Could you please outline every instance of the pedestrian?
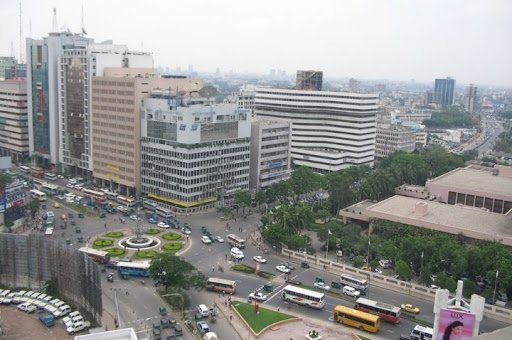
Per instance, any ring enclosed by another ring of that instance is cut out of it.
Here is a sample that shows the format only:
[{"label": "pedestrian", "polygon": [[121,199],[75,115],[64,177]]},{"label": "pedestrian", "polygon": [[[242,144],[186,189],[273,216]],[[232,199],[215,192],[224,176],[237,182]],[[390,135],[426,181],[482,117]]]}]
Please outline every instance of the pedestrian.
[{"label": "pedestrian", "polygon": [[280,311],[280,307],[277,307],[277,311],[279,312]]},{"label": "pedestrian", "polygon": [[226,252],[225,257],[226,261],[228,257],[227,253]]},{"label": "pedestrian", "polygon": [[224,302],[225,306],[226,308],[228,304],[227,300],[226,299]]},{"label": "pedestrian", "polygon": [[213,265],[212,270],[213,273],[215,269],[215,268]]},{"label": "pedestrian", "polygon": [[231,322],[233,317],[231,313],[230,315],[230,320]]},{"label": "pedestrian", "polygon": [[223,289],[222,294],[222,296],[225,297],[225,291]]}]

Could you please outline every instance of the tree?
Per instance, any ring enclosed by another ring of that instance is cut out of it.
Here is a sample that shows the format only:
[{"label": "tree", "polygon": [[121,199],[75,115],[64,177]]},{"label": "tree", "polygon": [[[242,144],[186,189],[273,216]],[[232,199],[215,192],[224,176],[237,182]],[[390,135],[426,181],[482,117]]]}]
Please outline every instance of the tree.
[{"label": "tree", "polygon": [[205,285],[204,276],[196,270],[194,266],[188,262],[183,260],[179,257],[175,256],[170,253],[161,253],[154,257],[149,268],[150,275],[156,280],[160,280],[167,290],[171,285],[177,288],[187,289],[193,286],[199,288]]},{"label": "tree", "polygon": [[254,200],[257,203],[258,207],[259,212],[260,210],[261,204],[265,203],[267,198],[266,197],[266,192],[262,190],[261,190],[257,192],[256,192]]},{"label": "tree", "polygon": [[242,207],[243,213],[245,216],[245,208],[251,205],[251,197],[249,192],[247,191],[237,191],[234,195],[234,199],[237,204]]},{"label": "tree", "polygon": [[36,200],[34,200],[27,204],[27,208],[30,213],[31,218],[34,219],[36,214],[39,209],[40,205],[40,201]]},{"label": "tree", "polygon": [[300,195],[309,193],[320,189],[321,184],[320,175],[314,173],[312,169],[308,167],[302,166],[294,170],[291,175],[290,180],[291,187],[295,195]]},{"label": "tree", "polygon": [[412,278],[412,274],[411,269],[408,264],[404,261],[402,260],[400,260],[396,262],[395,269],[396,273],[398,274],[401,279],[408,281]]}]

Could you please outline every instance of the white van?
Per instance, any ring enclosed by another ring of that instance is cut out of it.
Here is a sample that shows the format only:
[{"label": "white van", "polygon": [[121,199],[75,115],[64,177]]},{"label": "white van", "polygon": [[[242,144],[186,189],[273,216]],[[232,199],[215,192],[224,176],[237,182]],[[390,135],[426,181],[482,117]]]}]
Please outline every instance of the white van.
[{"label": "white van", "polygon": [[244,254],[239,248],[235,247],[234,247],[232,248],[231,249],[231,256],[235,258],[236,259],[244,259]]},{"label": "white van", "polygon": [[431,340],[433,337],[433,328],[425,327],[418,325],[416,325],[410,334],[410,339],[415,340]]},{"label": "white van", "polygon": [[209,315],[209,311],[208,307],[204,304],[199,304],[197,308],[198,313],[203,317],[208,317]]},{"label": "white van", "polygon": [[59,311],[61,312],[61,316],[65,315],[71,312],[71,307],[68,305],[64,305],[59,307]]},{"label": "white van", "polygon": [[342,290],[342,293],[349,296],[353,297],[357,297],[356,298],[360,296],[360,292],[356,289],[352,287],[348,286],[344,286]]}]

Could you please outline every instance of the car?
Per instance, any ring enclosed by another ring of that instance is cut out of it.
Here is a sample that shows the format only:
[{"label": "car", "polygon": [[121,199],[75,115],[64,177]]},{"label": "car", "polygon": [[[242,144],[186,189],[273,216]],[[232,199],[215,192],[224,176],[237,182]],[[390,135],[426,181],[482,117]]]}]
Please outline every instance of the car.
[{"label": "car", "polygon": [[218,236],[214,236],[214,238],[213,238],[216,242],[220,243],[224,243],[224,239],[222,237]]},{"label": "car", "polygon": [[154,217],[150,217],[148,220],[149,223],[152,224],[157,224],[158,222],[158,220],[153,218]]},{"label": "car", "polygon": [[430,289],[435,290],[439,289],[440,287],[436,285],[432,284],[430,285]]},{"label": "car", "polygon": [[78,184],[74,186],[74,189],[78,190],[82,190],[83,189],[83,185],[79,184]]},{"label": "car", "polygon": [[295,270],[295,267],[288,262],[285,262],[280,264],[280,265],[284,266],[290,270]]},{"label": "car", "polygon": [[136,215],[130,215],[129,218],[135,221],[137,221],[141,219]]},{"label": "car", "polygon": [[211,244],[212,242],[210,238],[207,236],[205,235],[201,237],[201,241],[205,244]]},{"label": "car", "polygon": [[18,305],[17,307],[19,310],[27,313],[31,313],[36,311],[37,307],[30,303],[26,302]]},{"label": "car", "polygon": [[72,184],[70,183],[65,186],[72,189],[75,187],[73,184]]},{"label": "car", "polygon": [[382,270],[381,270],[377,268],[376,269],[375,267],[374,272],[379,274],[383,274]]},{"label": "car", "polygon": [[344,286],[342,290],[342,293],[345,295],[357,298],[361,295],[360,291],[352,287],[348,286]]},{"label": "car", "polygon": [[55,196],[60,200],[64,200],[65,198],[65,196],[61,195],[57,195],[59,196]]},{"label": "car", "polygon": [[420,312],[420,308],[411,304],[401,304],[401,308],[406,312],[415,314],[419,314]]},{"label": "car", "polygon": [[263,292],[256,291],[254,292],[249,294],[248,298],[249,300],[262,301],[266,301],[268,297],[269,296],[262,293]]},{"label": "car", "polygon": [[315,282],[314,285],[314,287],[324,290],[329,291],[331,287],[330,286],[323,282]]},{"label": "car", "polygon": [[57,175],[57,178],[60,179],[64,179],[64,176],[62,175]]},{"label": "car", "polygon": [[198,321],[196,325],[200,333],[208,333],[210,331],[209,328],[208,324],[204,321]]},{"label": "car", "polygon": [[385,259],[380,259],[379,262],[379,264],[382,268],[387,269],[392,268],[392,261]]},{"label": "car", "polygon": [[157,226],[164,229],[169,229],[170,227],[169,225],[164,223],[165,222],[158,222]]},{"label": "car", "polygon": [[78,213],[78,217],[80,218],[84,218],[84,214],[82,213]]},{"label": "car", "polygon": [[291,272],[291,270],[290,269],[283,265],[278,265],[277,267],[276,265],[276,270],[278,270],[280,272],[285,273],[287,274]]},{"label": "car", "polygon": [[230,253],[231,257],[235,258],[236,259],[240,259],[238,260],[244,259],[244,255],[243,251],[236,247],[232,247],[234,248],[231,248]]},{"label": "car", "polygon": [[82,236],[78,236],[80,237],[77,237],[77,242],[80,243],[84,243],[84,238]]},{"label": "car", "polygon": [[123,211],[127,211],[129,209],[126,207],[121,205],[117,207],[117,210],[123,212]]},{"label": "car", "polygon": [[253,260],[260,263],[266,263],[267,261],[266,259],[259,255],[255,256],[254,255]]},{"label": "car", "polygon": [[189,235],[191,234],[191,230],[187,227],[183,227],[181,230],[184,234]]},{"label": "car", "polygon": [[53,205],[54,208],[60,208],[61,207],[59,203],[58,202],[54,202]]},{"label": "car", "polygon": [[77,226],[75,229],[76,234],[77,233],[81,233],[81,228]]}]

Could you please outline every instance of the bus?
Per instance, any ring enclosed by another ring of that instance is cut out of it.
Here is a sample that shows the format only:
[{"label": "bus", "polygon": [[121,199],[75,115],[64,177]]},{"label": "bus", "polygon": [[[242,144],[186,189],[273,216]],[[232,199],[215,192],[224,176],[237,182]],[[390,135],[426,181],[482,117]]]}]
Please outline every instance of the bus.
[{"label": "bus", "polygon": [[104,197],[106,196],[105,193],[88,189],[83,189],[83,193],[84,197],[93,199],[97,201],[98,202],[104,202],[106,198]]},{"label": "bus", "polygon": [[44,178],[44,170],[42,168],[35,166],[34,166],[30,168],[31,170],[31,174],[33,177],[40,178]]},{"label": "bus", "polygon": [[20,166],[19,167],[22,172],[29,173],[31,171],[30,167],[22,165]]},{"label": "bus", "polygon": [[37,200],[40,201],[46,201],[47,197],[46,193],[43,192],[35,189],[31,189],[30,192],[32,198]]},{"label": "bus", "polygon": [[229,244],[233,247],[237,247],[237,248],[241,249],[245,248],[245,240],[241,238],[234,234],[230,234],[226,236],[228,244]]},{"label": "bus", "polygon": [[117,198],[118,194],[114,192],[111,192],[105,189],[102,189],[103,193],[105,194],[106,198],[110,199],[114,199],[115,200]]},{"label": "bus", "polygon": [[206,285],[206,289],[212,291],[222,292],[234,294],[235,293],[236,281],[224,279],[216,278],[209,278],[207,281]]},{"label": "bus", "polygon": [[40,190],[47,193],[49,195],[53,195],[57,194],[58,190],[59,190],[59,186],[54,184],[44,182],[40,187]]},{"label": "bus", "polygon": [[174,216],[173,212],[171,210],[158,206],[157,206],[155,210],[155,213],[160,216],[164,218],[169,218]]},{"label": "bus", "polygon": [[104,251],[86,247],[82,247],[78,249],[80,250],[79,251],[85,254],[92,259],[95,263],[105,264],[110,262],[110,256],[109,256],[107,251]]},{"label": "bus", "polygon": [[297,287],[291,285],[287,285],[282,292],[282,296],[283,300],[285,300],[302,305],[317,309],[322,309],[325,304],[325,294],[318,292],[305,289]]},{"label": "bus", "polygon": [[377,333],[380,328],[380,317],[340,305],[337,305],[334,309],[334,313],[333,317],[335,322],[338,322],[342,324],[363,330],[373,333]]},{"label": "bus", "polygon": [[366,279],[364,279],[356,278],[347,274],[341,274],[340,277],[340,283],[343,285],[349,286],[355,288],[360,291],[361,295],[366,295],[368,288],[368,283]]},{"label": "bus", "polygon": [[55,181],[57,180],[57,176],[55,174],[48,172],[44,174],[44,178],[50,180]]},{"label": "bus", "polygon": [[149,277],[149,271],[150,263],[149,261],[146,261],[142,262],[118,262],[117,265],[119,272],[121,275],[132,276]]},{"label": "bus", "polygon": [[46,184],[48,183],[44,181],[39,179],[35,179],[32,181],[34,188],[35,188],[39,190],[41,190],[42,186],[45,184]]},{"label": "bus", "polygon": [[131,197],[127,197],[119,195],[119,196],[116,197],[116,201],[122,205],[128,207],[133,207],[136,205],[136,201],[135,199]]},{"label": "bus", "polygon": [[148,209],[151,210],[156,210],[157,206],[158,207],[157,203],[154,202],[150,200],[144,199],[142,202],[143,207]]},{"label": "bus", "polygon": [[415,340],[432,340],[433,338],[433,328],[428,327],[424,327],[420,325],[416,325],[410,334],[410,339]]},{"label": "bus", "polygon": [[374,314],[378,316],[383,320],[387,322],[396,324],[400,322],[401,308],[391,305],[384,303],[371,300],[364,298],[360,298],[356,300],[355,309],[369,313]]}]

